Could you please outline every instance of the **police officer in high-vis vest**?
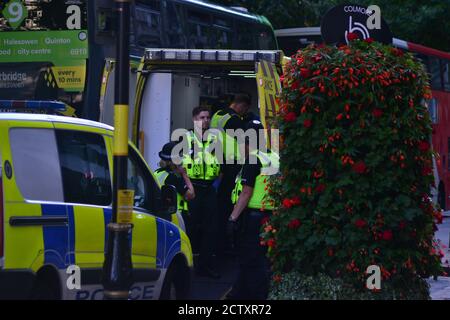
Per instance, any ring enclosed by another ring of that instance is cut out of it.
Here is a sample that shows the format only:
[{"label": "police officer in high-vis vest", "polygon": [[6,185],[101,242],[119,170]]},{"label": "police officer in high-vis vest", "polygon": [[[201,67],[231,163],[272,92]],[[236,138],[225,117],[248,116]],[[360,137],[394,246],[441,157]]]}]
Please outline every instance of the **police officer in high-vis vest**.
[{"label": "police officer in high-vis vest", "polygon": [[218,159],[216,156],[214,146],[219,143],[216,135],[204,133],[209,129],[210,123],[210,112],[208,108],[200,106],[194,109],[192,114],[194,123],[202,127],[188,132],[184,140],[190,152],[183,154],[183,166],[192,182],[195,190],[196,197],[188,205],[190,215],[192,219],[193,230],[191,240],[194,253],[200,254],[196,263],[196,271],[198,275],[205,276],[212,278],[220,278],[219,274],[214,268],[212,258],[217,246],[217,225],[218,221],[217,216],[218,211],[217,194],[213,184],[219,178],[221,167]]},{"label": "police officer in high-vis vest", "polygon": [[181,165],[182,161],[181,156],[172,152],[177,144],[176,142],[171,142],[164,145],[162,149],[159,153],[161,159],[160,164],[160,168],[155,171],[155,175],[161,186],[166,185],[171,185],[175,187],[177,192],[177,214],[181,215],[182,219],[180,219],[186,223],[185,229],[189,237],[192,230],[190,218],[188,214],[188,202],[195,198],[195,191],[191,181],[185,170]]},{"label": "police officer in high-vis vest", "polygon": [[[260,246],[261,221],[271,215],[274,208],[266,187],[270,177],[278,173],[279,169],[279,155],[269,150],[263,153],[265,146],[258,145],[259,141],[250,141],[246,140],[246,160],[236,180],[235,188],[232,193],[232,201],[235,205],[229,219],[229,224],[234,225],[239,219],[242,229],[239,234],[238,243],[239,272],[231,293],[232,299],[267,299],[270,275],[269,264],[267,260],[265,247]],[[253,129],[258,133],[263,127],[259,121],[255,120],[247,125],[246,129]]]},{"label": "police officer in high-vis vest", "polygon": [[[226,234],[225,230],[228,217],[231,213],[233,206],[230,200],[232,191],[234,187],[236,177],[241,167],[238,163],[239,159],[237,141],[228,141],[234,139],[226,135],[226,130],[244,130],[246,124],[242,118],[247,114],[251,107],[251,98],[246,94],[237,94],[229,107],[222,110],[217,111],[212,118],[211,123],[211,128],[217,129],[223,131],[222,138],[223,148],[225,159],[229,161],[222,166],[222,177],[218,192],[219,214],[219,250],[224,251],[229,245],[229,238],[226,242]],[[227,142],[229,146],[234,144],[234,149],[226,148]]]}]

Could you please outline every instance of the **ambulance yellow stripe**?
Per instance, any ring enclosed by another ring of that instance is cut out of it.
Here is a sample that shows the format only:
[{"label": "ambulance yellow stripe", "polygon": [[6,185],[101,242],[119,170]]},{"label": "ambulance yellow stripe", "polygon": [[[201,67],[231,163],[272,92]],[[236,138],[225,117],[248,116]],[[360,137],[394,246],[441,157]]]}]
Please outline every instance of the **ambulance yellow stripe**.
[{"label": "ambulance yellow stripe", "polygon": [[102,267],[104,259],[105,236],[103,208],[88,207],[80,206],[74,206],[75,238],[75,261],[78,266],[87,268]]}]

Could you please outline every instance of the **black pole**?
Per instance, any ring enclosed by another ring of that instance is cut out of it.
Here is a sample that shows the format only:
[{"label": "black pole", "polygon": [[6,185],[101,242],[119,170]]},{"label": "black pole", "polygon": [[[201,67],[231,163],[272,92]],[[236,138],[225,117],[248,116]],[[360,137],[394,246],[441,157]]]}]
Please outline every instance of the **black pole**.
[{"label": "black pole", "polygon": [[130,0],[115,0],[118,25],[115,76],[114,137],[114,153],[112,222],[108,226],[108,239],[103,270],[104,299],[128,299],[131,286],[133,282],[132,274],[131,245],[129,241],[129,235],[132,229],[132,212],[134,196],[133,190],[127,190],[128,129],[129,91],[129,65],[130,61],[129,52],[130,14]]}]

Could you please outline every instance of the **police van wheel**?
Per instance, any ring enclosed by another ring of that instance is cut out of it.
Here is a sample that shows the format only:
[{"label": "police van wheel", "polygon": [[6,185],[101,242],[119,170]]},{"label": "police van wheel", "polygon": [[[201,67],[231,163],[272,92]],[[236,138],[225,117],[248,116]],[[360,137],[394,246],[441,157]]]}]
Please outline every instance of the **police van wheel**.
[{"label": "police van wheel", "polygon": [[31,300],[58,300],[60,299],[58,287],[58,281],[49,269],[38,272],[33,288],[31,295]]},{"label": "police van wheel", "polygon": [[160,300],[176,300],[177,298],[177,289],[175,281],[174,273],[175,269],[171,268],[167,271],[161,291]]}]

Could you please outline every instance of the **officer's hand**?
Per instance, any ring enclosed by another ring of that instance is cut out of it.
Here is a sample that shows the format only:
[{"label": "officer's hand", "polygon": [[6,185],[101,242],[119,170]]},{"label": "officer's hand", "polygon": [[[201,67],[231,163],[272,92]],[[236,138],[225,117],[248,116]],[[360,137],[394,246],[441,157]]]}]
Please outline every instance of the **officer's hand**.
[{"label": "officer's hand", "polygon": [[237,221],[228,220],[227,225],[227,234],[228,238],[232,239],[238,231],[239,227],[239,225]]}]

